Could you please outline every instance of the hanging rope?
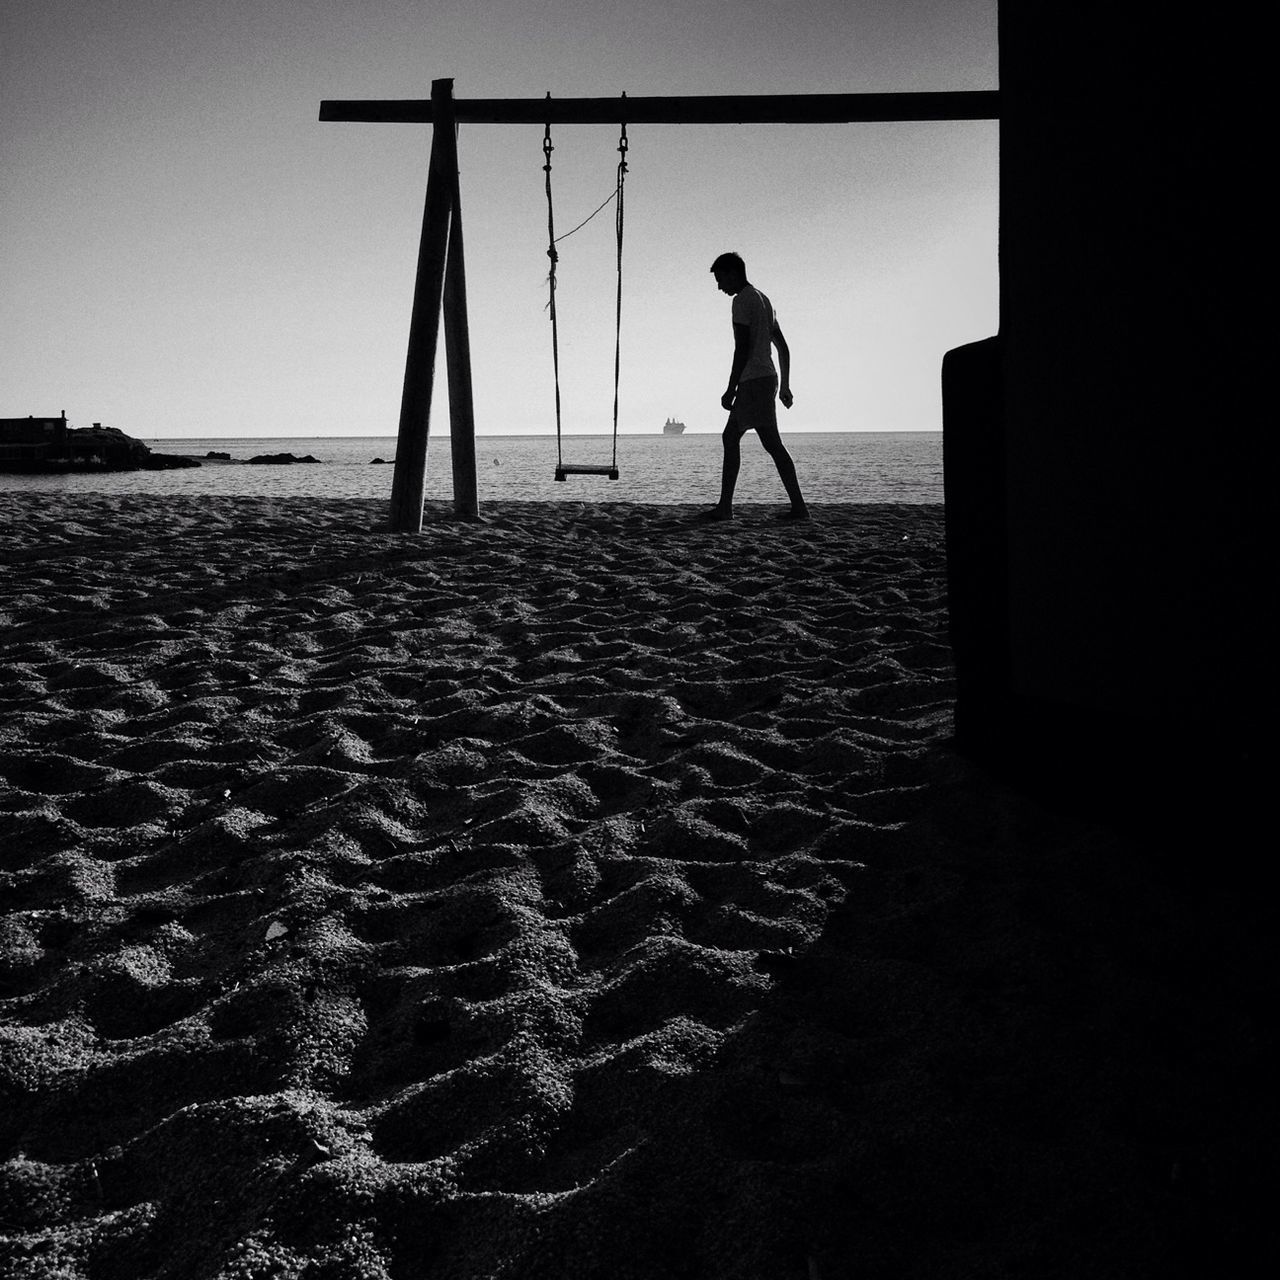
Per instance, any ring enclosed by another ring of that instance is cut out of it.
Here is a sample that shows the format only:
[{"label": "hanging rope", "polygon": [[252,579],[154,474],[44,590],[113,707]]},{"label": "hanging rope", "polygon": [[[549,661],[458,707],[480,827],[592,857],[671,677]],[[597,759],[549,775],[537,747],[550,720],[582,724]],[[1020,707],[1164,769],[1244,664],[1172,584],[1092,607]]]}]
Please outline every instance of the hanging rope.
[{"label": "hanging rope", "polygon": [[[617,478],[617,437],[620,375],[620,347],[622,304],[622,271],[624,232],[624,192],[629,144],[624,119],[618,145],[619,157],[616,188],[589,216],[569,231],[557,237],[555,233],[553,200],[551,180],[553,147],[549,120],[545,127],[543,143],[545,186],[548,207],[549,309],[552,328],[557,447],[557,478],[563,478],[561,394],[559,381],[558,330],[556,303],[557,269],[559,255],[556,245],[586,225],[612,201],[617,200],[615,214],[617,291],[616,296],[615,351],[611,476]],[[552,95],[548,92],[546,96],[549,103]],[[625,105],[625,91],[621,96]]]},{"label": "hanging rope", "polygon": [[570,237],[592,220],[599,213],[619,194],[619,188],[615,188],[606,199],[596,210],[571,230],[560,235],[555,238],[556,243]]},{"label": "hanging rope", "polygon": [[[612,467],[617,470],[617,437],[620,370],[620,344],[622,313],[624,219],[624,189],[627,170],[627,153],[629,147],[624,119],[621,126],[621,133],[618,148],[619,152],[616,213],[617,275],[614,388],[612,446]],[[624,108],[626,95],[625,91],[622,95]]]},{"label": "hanging rope", "polygon": [[[556,245],[551,179],[552,166],[551,155],[554,149],[551,139],[550,121],[546,125],[543,142],[545,185],[548,209],[548,229],[549,245],[547,253],[550,261],[549,282],[549,309],[552,329],[557,448],[557,468],[563,465],[561,449],[561,399],[559,379],[558,334],[556,303],[556,272],[558,260]],[[552,94],[548,92],[546,96],[549,103]]]}]

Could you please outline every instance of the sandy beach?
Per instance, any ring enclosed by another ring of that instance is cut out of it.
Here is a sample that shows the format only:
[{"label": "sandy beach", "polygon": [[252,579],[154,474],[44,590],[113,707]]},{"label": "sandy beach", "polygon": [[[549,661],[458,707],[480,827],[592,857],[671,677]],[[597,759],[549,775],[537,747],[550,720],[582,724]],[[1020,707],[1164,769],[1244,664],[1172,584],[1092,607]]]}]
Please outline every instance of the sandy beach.
[{"label": "sandy beach", "polygon": [[8,494],[0,518],[0,1270],[13,1280],[415,1280],[603,1277],[645,1280],[913,1280],[925,1277],[1133,1277],[1218,1274],[1253,1226],[1247,1202],[1273,1169],[1268,939],[1248,913],[1249,889],[1216,874],[1212,847],[1199,880],[1167,874],[1142,841],[1020,795],[949,749],[953,692],[941,506],[824,506],[810,524],[778,524],[769,508],[742,507],[734,524],[694,524],[692,507],[507,504],[466,525],[433,508],[421,536],[387,534],[383,501],[153,498]]}]

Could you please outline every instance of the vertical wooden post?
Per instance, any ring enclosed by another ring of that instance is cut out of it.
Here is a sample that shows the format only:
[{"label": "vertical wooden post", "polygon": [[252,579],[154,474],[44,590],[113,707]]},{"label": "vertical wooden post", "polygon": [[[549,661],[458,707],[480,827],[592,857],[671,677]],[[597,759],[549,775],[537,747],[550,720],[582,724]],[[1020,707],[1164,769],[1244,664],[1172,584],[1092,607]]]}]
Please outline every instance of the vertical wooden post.
[{"label": "vertical wooden post", "polygon": [[449,393],[452,472],[455,515],[461,519],[475,519],[478,514],[478,504],[474,417],[465,273],[465,261],[460,200],[460,188],[455,147],[451,173],[451,218],[443,299],[443,312]]},{"label": "vertical wooden post", "polygon": [[391,502],[390,529],[396,532],[421,532],[430,416],[451,214],[457,165],[451,78],[432,82],[433,137],[404,378]]}]

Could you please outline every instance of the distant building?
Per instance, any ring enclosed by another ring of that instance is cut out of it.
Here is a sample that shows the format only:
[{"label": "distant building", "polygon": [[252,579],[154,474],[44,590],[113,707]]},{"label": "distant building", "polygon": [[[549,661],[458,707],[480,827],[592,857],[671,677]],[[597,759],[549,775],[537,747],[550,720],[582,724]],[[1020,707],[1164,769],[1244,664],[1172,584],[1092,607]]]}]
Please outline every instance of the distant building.
[{"label": "distant building", "polygon": [[68,426],[65,411],[58,418],[0,418],[0,462],[39,464],[67,457],[68,439]]},{"label": "distant building", "polygon": [[177,466],[199,465],[194,460],[162,461],[168,455],[152,455],[145,444],[128,436],[118,429],[95,423],[89,428],[69,427],[64,411],[59,418],[20,418],[0,419],[0,471],[43,472],[155,469]]}]

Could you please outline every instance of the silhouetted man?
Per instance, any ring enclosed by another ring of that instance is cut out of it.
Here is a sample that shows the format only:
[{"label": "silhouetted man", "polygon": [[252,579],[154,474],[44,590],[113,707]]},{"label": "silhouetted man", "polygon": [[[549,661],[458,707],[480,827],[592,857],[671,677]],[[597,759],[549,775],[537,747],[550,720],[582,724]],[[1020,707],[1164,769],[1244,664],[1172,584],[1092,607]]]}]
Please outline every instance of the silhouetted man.
[{"label": "silhouetted man", "polygon": [[[740,464],[740,440],[747,431],[755,430],[764,448],[771,455],[792,504],[780,519],[805,520],[809,514],[801,492],[792,458],[781,441],[777,423],[775,396],[789,409],[794,401],[789,385],[790,352],[768,297],[748,282],[742,257],[732,252],[719,255],[710,267],[719,289],[733,298],[732,311],[734,354],[729,383],[721,403],[730,415],[724,431],[720,502],[706,514],[706,519],[732,519],[732,501]],[[773,363],[771,347],[777,347],[781,378]]]}]

